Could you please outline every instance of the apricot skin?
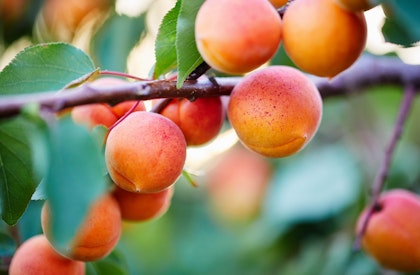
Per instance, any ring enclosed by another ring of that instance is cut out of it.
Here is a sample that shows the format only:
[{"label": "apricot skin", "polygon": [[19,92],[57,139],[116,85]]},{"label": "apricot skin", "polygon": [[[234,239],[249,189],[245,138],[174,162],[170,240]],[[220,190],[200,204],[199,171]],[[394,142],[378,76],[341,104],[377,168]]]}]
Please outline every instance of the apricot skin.
[{"label": "apricot skin", "polygon": [[[404,272],[412,272],[420,270],[420,249],[419,245],[420,241],[420,198],[415,194],[405,190],[396,189],[382,194],[379,203],[381,209],[374,213],[369,220],[368,225],[362,240],[362,245],[366,252],[375,258],[384,267]],[[366,217],[367,209],[365,209],[359,217],[357,225],[357,232],[359,232]]]},{"label": "apricot skin", "polygon": [[287,4],[288,2],[288,0],[270,0],[271,4],[276,8],[279,8]]},{"label": "apricot skin", "polygon": [[26,240],[16,251],[9,268],[9,275],[24,275],[33,274],[54,275],[58,274],[63,275],[81,275],[85,274],[85,262],[76,261],[66,258],[56,252],[44,235],[36,235]]},{"label": "apricot skin", "polygon": [[[64,256],[74,260],[83,261],[95,261],[106,257],[114,248],[118,243],[121,233],[121,214],[118,203],[112,195],[107,193],[94,202],[76,235],[69,245],[65,250],[57,249]],[[54,245],[54,241],[50,231],[51,217],[50,208],[48,202],[42,207],[41,218],[42,226],[44,233],[50,242]]]},{"label": "apricot skin", "polygon": [[115,184],[124,189],[131,192],[143,192],[148,193],[162,191],[175,183],[182,171],[186,157],[186,142],[183,133],[176,124],[167,118],[159,114],[147,112],[135,112],[128,116],[111,130],[106,141],[105,156],[108,171]]},{"label": "apricot skin", "polygon": [[224,113],[222,103],[220,97],[210,97],[206,98],[200,98],[192,102],[186,99],[175,99],[160,113],[167,117],[177,124],[183,132],[188,145],[201,145],[213,139],[219,132],[223,124],[224,118]]},{"label": "apricot skin", "polygon": [[113,194],[117,201],[120,207],[122,219],[126,221],[130,221],[137,222],[146,221],[157,218],[163,215],[169,208],[174,190],[173,186],[159,192],[153,193],[135,193],[127,191],[118,187],[117,186],[113,192]]},{"label": "apricot skin", "polygon": [[271,3],[266,0],[248,0],[245,5],[242,0],[207,0],[202,5],[197,15],[195,23],[195,37],[198,50],[205,61],[212,67],[221,72],[232,74],[243,74],[259,67],[269,60],[275,53],[280,44],[281,38],[281,20],[279,15]]},{"label": "apricot skin", "polygon": [[366,22],[363,13],[359,12],[358,13],[346,11],[331,0],[300,0],[291,2],[283,17],[283,45],[288,55],[297,66],[304,71],[319,76],[332,78],[352,65],[358,58],[365,47],[367,32]]},{"label": "apricot skin", "polygon": [[262,155],[269,157],[284,157],[295,153],[303,148],[311,139],[315,133],[320,123],[322,114],[322,102],[319,92],[312,82],[301,72],[293,68],[285,66],[272,66],[252,73],[244,77],[242,81],[236,85],[231,94],[228,106],[228,117],[240,140],[248,148]]},{"label": "apricot skin", "polygon": [[350,11],[355,12],[365,11],[370,9],[374,7],[375,6],[371,4],[369,0],[335,0],[336,3],[343,8]]}]

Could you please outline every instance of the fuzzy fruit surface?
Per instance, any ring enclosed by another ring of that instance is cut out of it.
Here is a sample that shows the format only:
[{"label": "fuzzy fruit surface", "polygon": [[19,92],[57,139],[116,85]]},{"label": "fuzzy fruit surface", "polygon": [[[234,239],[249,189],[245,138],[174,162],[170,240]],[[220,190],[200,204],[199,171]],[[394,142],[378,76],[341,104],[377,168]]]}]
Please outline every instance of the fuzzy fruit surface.
[{"label": "fuzzy fruit surface", "polygon": [[285,66],[272,66],[254,72],[244,77],[242,81],[236,85],[231,94],[228,106],[228,117],[240,140],[248,148],[262,155],[269,157],[284,157],[295,153],[302,149],[312,138],[317,130],[322,116],[322,102],[320,94],[312,82],[301,71]]},{"label": "fuzzy fruit surface", "polygon": [[175,183],[182,172],[186,157],[186,142],[183,133],[176,124],[167,118],[159,114],[148,112],[134,112],[128,116],[111,130],[106,141],[105,156],[108,171],[115,184],[128,191],[135,192],[145,192],[145,193],[162,191]]},{"label": "fuzzy fruit surface", "polygon": [[188,145],[201,145],[213,139],[219,132],[223,124],[224,118],[224,113],[221,99],[218,97],[210,97],[206,98],[199,98],[192,102],[186,99],[175,99],[160,113],[167,117],[177,124],[183,132]]},{"label": "fuzzy fruit surface", "polygon": [[294,63],[302,70],[318,76],[331,78],[350,67],[358,58],[362,52],[365,46],[367,34],[367,28],[365,19],[362,12],[355,13],[347,11],[340,7],[332,0],[300,0],[291,2],[283,17],[283,39],[285,51]]},{"label": "fuzzy fruit surface", "polygon": [[232,74],[243,74],[259,67],[269,60],[275,53],[280,45],[282,29],[281,18],[272,4],[266,0],[247,0],[246,4],[241,0],[207,0],[202,5],[197,15],[195,25],[195,37],[198,50],[205,61],[212,67],[221,72]]},{"label": "fuzzy fruit surface", "polygon": [[[117,202],[111,194],[106,194],[95,201],[89,210],[86,217],[78,230],[76,235],[70,243],[65,249],[56,248],[62,255],[71,259],[81,261],[95,261],[106,257],[114,248],[118,243],[121,233],[121,213]],[[44,233],[54,247],[54,239],[50,230],[51,218],[51,211],[48,202],[43,205],[41,216],[42,226]]]},{"label": "fuzzy fruit surface", "polygon": [[174,186],[172,186],[162,191],[153,193],[138,193],[130,192],[118,187],[117,186],[113,192],[113,194],[117,201],[120,207],[122,219],[126,221],[130,221],[137,222],[146,221],[157,218],[163,215],[169,208],[174,190]]},{"label": "fuzzy fruit surface", "polygon": [[[378,263],[387,268],[405,272],[420,271],[420,198],[414,193],[405,190],[395,189],[382,194],[379,203],[380,208],[370,217],[366,231],[362,238],[362,245],[366,252],[376,259]],[[357,225],[357,232],[359,232],[366,217],[368,209],[365,209],[360,216]]]},{"label": "fuzzy fruit surface", "polygon": [[370,0],[335,0],[338,5],[347,10],[355,12],[365,11],[370,9],[374,7]]},{"label": "fuzzy fruit surface", "polygon": [[36,235],[26,240],[16,251],[12,259],[9,269],[9,275],[24,275],[33,274],[54,275],[58,274],[63,275],[85,275],[85,263],[80,261],[75,261],[64,257],[56,252],[44,235]]}]

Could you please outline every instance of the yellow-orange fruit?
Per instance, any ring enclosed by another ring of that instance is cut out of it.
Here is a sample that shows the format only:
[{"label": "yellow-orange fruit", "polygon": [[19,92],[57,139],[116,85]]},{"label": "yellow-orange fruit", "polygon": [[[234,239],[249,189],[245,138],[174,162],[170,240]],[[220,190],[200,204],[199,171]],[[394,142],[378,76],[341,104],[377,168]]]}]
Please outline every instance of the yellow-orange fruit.
[{"label": "yellow-orange fruit", "polygon": [[174,187],[172,186],[162,191],[153,193],[136,193],[127,191],[118,187],[115,188],[113,194],[117,201],[121,210],[122,219],[126,221],[133,221],[135,222],[146,221],[157,218],[163,215],[168,209],[171,203],[172,196],[174,191]]},{"label": "yellow-orange fruit", "polygon": [[265,158],[247,149],[242,146],[238,145],[229,150],[216,161],[216,165],[207,173],[207,187],[211,207],[217,217],[227,222],[246,222],[251,220],[257,216],[260,210],[272,171],[270,164]]},{"label": "yellow-orange fruit", "polygon": [[[121,234],[121,215],[118,203],[112,195],[107,193],[94,202],[82,224],[78,230],[76,235],[65,249],[56,248],[63,256],[80,261],[95,261],[103,258],[110,254],[118,242]],[[47,201],[42,208],[41,219],[43,231],[50,242],[55,248],[55,243],[50,229],[51,219],[51,210]]]},{"label": "yellow-orange fruit", "polygon": [[288,2],[288,0],[269,0],[273,5],[275,8],[279,8],[287,4]]},{"label": "yellow-orange fruit", "polygon": [[[414,193],[405,190],[395,189],[382,194],[380,198],[378,208],[369,219],[367,227],[362,239],[362,245],[365,250],[383,266],[387,268],[405,272],[420,271],[420,198]],[[357,232],[360,232],[368,211],[366,208],[360,216],[357,225]]]},{"label": "yellow-orange fruit", "polygon": [[80,261],[75,261],[64,257],[56,252],[44,235],[36,235],[26,240],[16,251],[12,259],[9,269],[9,275],[24,275],[33,274],[54,275],[58,274],[63,275],[85,275],[85,263]]},{"label": "yellow-orange fruit", "polygon": [[176,182],[182,171],[186,157],[186,142],[183,133],[176,124],[167,118],[159,114],[148,112],[134,112],[128,116],[111,130],[106,141],[105,156],[108,171],[115,184],[128,191],[135,192],[156,192],[164,190]]},{"label": "yellow-orange fruit", "polygon": [[279,46],[281,39],[281,18],[271,3],[266,0],[247,0],[245,4],[242,0],[207,0],[203,4],[198,12],[195,23],[195,38],[198,50],[205,61],[212,67],[221,72],[232,74],[243,74],[259,67],[269,60],[275,53]]},{"label": "yellow-orange fruit", "polygon": [[201,145],[213,139],[219,132],[223,124],[224,118],[224,113],[222,103],[220,97],[210,97],[206,98],[199,98],[192,102],[186,99],[175,99],[160,113],[175,122],[182,131],[184,135],[188,145]]},{"label": "yellow-orange fruit", "polygon": [[350,11],[356,12],[365,11],[370,9],[374,7],[375,5],[371,3],[373,1],[367,0],[335,0],[335,2],[343,8]]},{"label": "yellow-orange fruit", "polygon": [[267,157],[284,157],[295,153],[304,147],[312,138],[317,130],[321,120],[322,112],[322,100],[316,87],[303,73],[293,68],[285,66],[272,66],[254,72],[244,77],[242,81],[235,86],[231,94],[228,109],[228,117],[240,140],[248,148]]},{"label": "yellow-orange fruit", "polygon": [[332,78],[352,65],[358,58],[362,52],[365,46],[367,33],[366,21],[362,12],[349,12],[340,7],[332,0],[298,0],[291,3],[285,13],[283,19],[283,39],[285,51],[295,64],[301,69],[309,73],[319,76]]}]

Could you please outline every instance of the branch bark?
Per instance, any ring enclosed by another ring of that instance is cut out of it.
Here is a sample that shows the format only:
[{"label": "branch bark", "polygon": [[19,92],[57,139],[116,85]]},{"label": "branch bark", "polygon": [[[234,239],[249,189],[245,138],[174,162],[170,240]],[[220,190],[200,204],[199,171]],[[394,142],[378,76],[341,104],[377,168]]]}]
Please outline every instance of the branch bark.
[{"label": "branch bark", "polygon": [[[18,115],[24,106],[31,103],[38,103],[41,108],[56,112],[73,106],[95,103],[105,103],[115,104],[127,100],[147,100],[159,98],[187,98],[191,100],[202,97],[229,95],[235,85],[240,81],[243,77],[222,77],[216,78],[217,84],[210,80],[203,77],[198,80],[187,80],[181,89],[176,89],[176,81],[164,80],[134,82],[112,87],[94,87],[88,83],[75,88],[65,90],[10,96],[0,96],[0,117],[5,118]],[[404,63],[396,57],[378,57],[366,55],[362,57],[350,68],[331,80],[310,76],[324,98],[360,92],[371,86],[390,84],[401,86],[410,85],[416,90],[420,90],[420,65],[409,65]]]}]

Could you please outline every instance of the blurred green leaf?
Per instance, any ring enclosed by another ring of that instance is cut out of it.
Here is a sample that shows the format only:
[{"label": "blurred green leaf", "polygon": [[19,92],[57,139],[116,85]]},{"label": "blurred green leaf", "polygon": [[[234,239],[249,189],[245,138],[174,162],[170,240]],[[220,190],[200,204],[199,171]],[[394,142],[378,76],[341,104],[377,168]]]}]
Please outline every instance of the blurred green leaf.
[{"label": "blurred green leaf", "polygon": [[180,9],[181,3],[179,0],[174,7],[165,15],[160,25],[157,37],[155,41],[155,50],[156,62],[153,77],[156,78],[170,71],[176,67],[177,63],[177,55],[176,48],[174,47],[176,39],[177,21]]},{"label": "blurred green leaf", "polygon": [[40,44],[29,47],[19,53],[0,73],[0,95],[24,94],[47,91],[55,91],[63,88],[70,83],[94,72],[95,68],[90,58],[84,52],[77,48],[68,44],[62,43],[52,43],[48,44]]},{"label": "blurred green leaf", "polygon": [[15,224],[24,212],[29,202],[32,195],[37,187],[38,181],[32,168],[32,157],[28,129],[31,129],[29,124],[21,118],[17,118],[9,120],[0,121],[0,194],[2,219],[10,225]]},{"label": "blurred green leaf", "polygon": [[17,246],[13,238],[8,234],[1,232],[0,233],[0,258],[6,257],[8,256],[12,256]]},{"label": "blurred green leaf", "polygon": [[64,249],[68,242],[74,235],[78,226],[80,225],[91,203],[101,194],[106,190],[105,169],[104,158],[101,147],[102,144],[98,144],[87,128],[73,123],[70,117],[65,117],[60,119],[54,124],[50,126],[49,132],[45,133],[48,140],[49,165],[47,173],[45,177],[45,184],[46,192],[51,209],[52,221],[52,233],[57,246]]},{"label": "blurred green leaf", "polygon": [[183,83],[190,73],[201,64],[203,60],[200,54],[197,49],[195,41],[195,33],[194,28],[196,15],[204,0],[191,1],[185,0],[180,0],[181,4],[177,24],[177,30],[176,45],[178,60],[178,71],[177,87],[181,87]]},{"label": "blurred green leaf", "polygon": [[382,31],[384,35],[386,41],[396,44],[406,46],[410,46],[419,41],[420,41],[420,18],[419,14],[420,6],[420,2],[417,0],[387,0],[382,3],[387,11],[388,15],[383,26]]},{"label": "blurred green leaf", "polygon": [[278,169],[269,188],[268,195],[264,209],[264,214],[268,220],[282,226],[299,222],[310,221],[318,221],[329,217],[338,213],[355,201],[359,193],[361,176],[357,169],[355,161],[351,154],[345,148],[338,146],[331,146],[305,153],[287,163],[280,169]]},{"label": "blurred green leaf", "polygon": [[112,253],[103,259],[93,262],[88,262],[86,265],[86,275],[106,275],[110,274],[115,275],[124,275],[128,274],[128,272],[125,260],[122,255],[117,248]]},{"label": "blurred green leaf", "polygon": [[127,59],[130,52],[139,40],[145,28],[145,16],[143,15],[136,17],[130,17],[114,13],[107,19],[98,32],[94,35],[92,46],[92,53],[94,53],[96,64],[103,70],[121,71],[120,72],[126,71]]}]

